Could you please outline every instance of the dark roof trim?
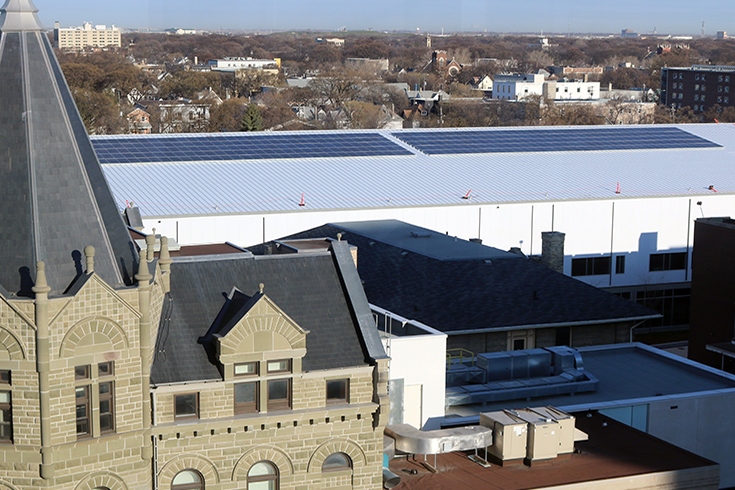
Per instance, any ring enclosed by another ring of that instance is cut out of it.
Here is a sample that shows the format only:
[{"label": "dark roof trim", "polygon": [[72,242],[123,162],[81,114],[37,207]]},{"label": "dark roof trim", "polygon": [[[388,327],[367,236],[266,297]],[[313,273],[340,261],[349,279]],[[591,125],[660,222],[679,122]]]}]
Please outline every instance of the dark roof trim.
[{"label": "dark roof trim", "polygon": [[332,241],[331,250],[347,296],[349,303],[359,327],[361,336],[367,356],[373,361],[380,359],[387,359],[388,357],[383,346],[359,276],[352,257],[349,243],[345,241]]},{"label": "dark roof trim", "polygon": [[534,324],[511,326],[469,330],[443,331],[446,335],[460,335],[478,333],[487,333],[533,329],[537,329],[580,326],[628,322],[642,321],[661,318],[661,314],[633,317],[612,319],[590,320],[544,324]]}]

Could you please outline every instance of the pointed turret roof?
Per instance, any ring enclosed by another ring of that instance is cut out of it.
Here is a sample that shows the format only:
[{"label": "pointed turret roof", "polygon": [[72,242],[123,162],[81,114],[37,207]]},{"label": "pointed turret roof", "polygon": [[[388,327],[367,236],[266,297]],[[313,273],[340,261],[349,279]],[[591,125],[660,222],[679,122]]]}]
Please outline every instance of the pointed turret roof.
[{"label": "pointed turret roof", "polygon": [[111,286],[132,285],[137,259],[137,252],[115,203],[46,33],[38,20],[37,11],[31,0],[7,0],[0,10],[0,285],[12,294],[32,296],[32,272],[40,259],[46,263],[46,276],[53,293],[60,294],[83,272],[82,250],[89,245],[96,249],[95,272]]}]

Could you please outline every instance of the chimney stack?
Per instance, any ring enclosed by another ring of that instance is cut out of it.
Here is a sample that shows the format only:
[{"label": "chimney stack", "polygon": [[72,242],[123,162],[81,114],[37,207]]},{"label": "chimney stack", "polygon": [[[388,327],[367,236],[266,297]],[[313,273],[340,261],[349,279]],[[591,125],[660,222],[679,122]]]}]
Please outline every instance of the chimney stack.
[{"label": "chimney stack", "polygon": [[554,231],[550,232],[542,232],[542,256],[541,263],[550,269],[563,274],[564,260],[564,244],[565,234],[561,232]]}]

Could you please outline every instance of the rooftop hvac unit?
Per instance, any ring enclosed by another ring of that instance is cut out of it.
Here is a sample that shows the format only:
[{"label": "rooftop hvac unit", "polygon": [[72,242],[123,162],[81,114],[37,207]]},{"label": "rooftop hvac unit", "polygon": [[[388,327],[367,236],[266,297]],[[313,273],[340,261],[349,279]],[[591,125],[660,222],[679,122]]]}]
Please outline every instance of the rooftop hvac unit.
[{"label": "rooftop hvac unit", "polygon": [[505,411],[480,413],[480,425],[486,427],[491,428],[493,432],[493,444],[487,448],[489,453],[502,462],[522,459],[526,457],[527,449],[527,423],[519,418],[513,416]]},{"label": "rooftop hvac unit", "polygon": [[528,424],[528,438],[526,458],[530,462],[547,459],[553,459],[559,454],[559,437],[560,431],[559,424],[553,419],[535,412],[530,409],[520,409],[512,412],[513,415],[524,421]]}]

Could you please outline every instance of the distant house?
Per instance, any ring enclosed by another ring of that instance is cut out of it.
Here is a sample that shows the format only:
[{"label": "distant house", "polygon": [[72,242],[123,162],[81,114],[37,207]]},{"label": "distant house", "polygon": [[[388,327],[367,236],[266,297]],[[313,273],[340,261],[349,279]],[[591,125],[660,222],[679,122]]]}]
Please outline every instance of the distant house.
[{"label": "distant house", "polygon": [[149,113],[152,126],[152,132],[157,133],[168,133],[195,132],[204,130],[209,120],[210,108],[210,104],[204,103],[195,103],[188,99],[181,98],[175,100],[139,101],[135,106]]},{"label": "distant house", "polygon": [[476,86],[477,89],[482,91],[486,97],[491,97],[493,89],[493,79],[488,75],[479,80]]},{"label": "distant house", "polygon": [[151,115],[140,107],[136,107],[133,111],[129,112],[126,116],[129,123],[130,132],[134,134],[151,134],[152,126],[150,121]]}]

